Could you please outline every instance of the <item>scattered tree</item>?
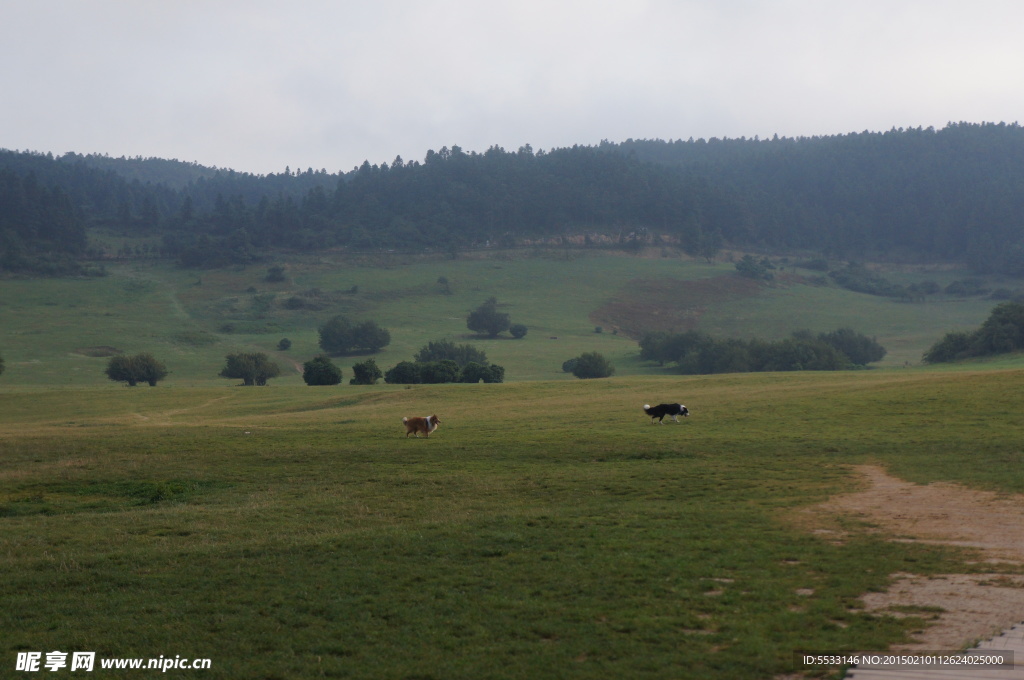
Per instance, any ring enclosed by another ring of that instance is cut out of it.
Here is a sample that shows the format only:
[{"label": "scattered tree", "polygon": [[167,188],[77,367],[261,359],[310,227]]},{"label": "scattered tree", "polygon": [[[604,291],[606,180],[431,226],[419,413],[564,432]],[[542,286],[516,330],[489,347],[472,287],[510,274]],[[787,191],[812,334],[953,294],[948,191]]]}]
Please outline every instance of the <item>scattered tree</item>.
[{"label": "scattered tree", "polygon": [[571,372],[578,378],[583,379],[602,378],[609,377],[614,374],[615,370],[608,360],[600,354],[596,352],[582,353],[576,360]]},{"label": "scattered tree", "polygon": [[375,322],[371,321],[366,321],[356,326],[354,337],[353,339],[355,348],[364,350],[375,353],[379,351],[390,343],[391,338],[388,330],[381,327]]},{"label": "scattered tree", "polygon": [[350,384],[355,385],[373,385],[384,376],[380,369],[376,364],[373,358],[369,358],[362,362],[357,363],[352,366],[353,376],[350,380]]},{"label": "scattered tree", "polygon": [[459,379],[460,369],[457,363],[451,360],[440,360],[442,361],[420,363],[420,382],[427,384],[435,384],[455,382]]},{"label": "scattered tree", "polygon": [[309,386],[339,385],[342,380],[342,370],[337,366],[325,355],[320,355],[311,360],[304,363],[303,378],[304,382]]},{"label": "scattered tree", "polygon": [[327,354],[338,355],[361,351],[377,352],[389,344],[391,339],[389,331],[379,326],[376,322],[368,321],[356,324],[344,316],[338,315],[326,322],[319,330],[320,338],[319,345]]},{"label": "scattered tree", "polygon": [[226,364],[219,374],[222,378],[242,379],[245,386],[266,386],[268,379],[280,376],[280,368],[278,364],[270,360],[266,353],[239,353],[226,355]]},{"label": "scattered tree", "polygon": [[948,333],[925,352],[922,358],[925,363],[938,363],[951,362],[971,356],[970,352],[971,342],[971,334],[967,332],[959,332],[955,331]]},{"label": "scattered tree", "polygon": [[526,336],[528,329],[526,325],[516,323],[518,324],[513,324],[509,327],[509,331],[512,336],[517,339],[520,339]]},{"label": "scattered tree", "polygon": [[504,381],[505,369],[499,365],[471,362],[461,368],[452,359],[426,362],[415,362],[403,361],[385,373],[384,378],[388,384],[431,384],[456,382],[463,383],[500,383]]},{"label": "scattered tree", "polygon": [[505,368],[494,364],[489,365],[472,362],[463,367],[458,378],[458,382],[475,384],[480,382],[489,383],[500,383],[504,381]]},{"label": "scattered tree", "polygon": [[167,373],[166,367],[151,354],[147,353],[142,353],[134,356],[118,355],[110,358],[105,371],[109,379],[119,382],[127,382],[129,386],[135,386],[140,382],[145,382],[152,386],[156,386],[157,382],[166,377]]},{"label": "scattered tree", "polygon": [[510,328],[511,323],[509,315],[498,311],[498,303],[496,297],[491,297],[468,315],[467,320],[467,327],[472,331],[493,337]]},{"label": "scattered tree", "polygon": [[425,362],[447,360],[455,361],[461,368],[471,362],[486,364],[487,360],[486,353],[469,344],[457,344],[450,340],[431,341],[421,348],[414,358],[418,362]]},{"label": "scattered tree", "polygon": [[282,338],[279,342],[277,347],[279,351],[286,351],[291,348],[292,344],[291,340],[287,338]]},{"label": "scattered tree", "polygon": [[879,361],[885,357],[887,350],[875,339],[854,331],[849,328],[842,328],[835,331],[819,334],[818,338],[846,355],[853,364],[862,366]]},{"label": "scattered tree", "polygon": [[767,258],[763,258],[759,261],[747,253],[740,261],[736,263],[735,268],[740,275],[751,278],[762,280],[770,280],[774,277],[770,270],[776,269]]},{"label": "scattered tree", "polygon": [[385,382],[389,384],[418,384],[421,382],[420,373],[420,364],[408,361],[403,361],[385,372],[384,377]]}]

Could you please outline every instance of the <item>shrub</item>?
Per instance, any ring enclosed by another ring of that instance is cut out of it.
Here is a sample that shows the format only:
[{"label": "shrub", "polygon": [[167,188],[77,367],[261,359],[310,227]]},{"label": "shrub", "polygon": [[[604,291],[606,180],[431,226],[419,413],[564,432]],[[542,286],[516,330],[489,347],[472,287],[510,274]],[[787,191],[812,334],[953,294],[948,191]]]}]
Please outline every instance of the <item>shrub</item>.
[{"label": "shrub", "polygon": [[808,331],[794,332],[792,337],[777,341],[726,339],[715,339],[705,334],[695,331],[678,334],[663,332],[648,333],[640,340],[640,354],[642,359],[663,363],[674,362],[683,374],[702,374],[758,371],[839,370],[880,360],[887,351],[875,340],[846,328],[816,335]]},{"label": "shrub", "polygon": [[949,333],[924,354],[923,360],[928,363],[946,362],[970,357],[983,356],[1024,350],[1024,303],[1016,302],[1003,302],[995,307],[980,328],[971,333],[955,332]]},{"label": "shrub", "polygon": [[433,384],[459,382],[474,383],[482,381],[486,383],[501,383],[504,378],[504,368],[496,365],[483,365],[472,361],[461,369],[452,359],[427,362],[414,362],[404,361],[389,369],[384,375],[385,382],[389,384]]},{"label": "shrub", "polygon": [[372,357],[362,362],[353,365],[352,368],[354,378],[350,379],[350,384],[357,385],[372,385],[378,383],[376,382],[384,376]]},{"label": "shrub", "polygon": [[528,329],[524,324],[513,324],[509,327],[509,331],[512,336],[517,339],[520,339],[526,336]]},{"label": "shrub", "polygon": [[488,368],[482,379],[486,383],[501,383],[504,381],[505,373],[504,367],[492,363]]},{"label": "shrub", "polygon": [[493,364],[485,365],[472,362],[463,367],[459,375],[458,382],[475,384],[480,382],[489,383],[499,383],[503,382],[505,370],[503,367]]},{"label": "shrub", "polygon": [[753,256],[746,254],[740,261],[735,264],[735,268],[740,275],[750,278],[765,280],[769,280],[773,278],[773,274],[768,270],[775,268],[767,258],[763,258],[759,261],[755,260]]},{"label": "shrub", "polygon": [[337,385],[341,383],[342,379],[342,371],[326,355],[321,355],[311,360],[304,363],[303,378],[304,382],[309,386]]},{"label": "shrub", "polygon": [[451,360],[442,360],[435,362],[428,362],[420,364],[420,379],[423,384],[435,384],[455,382],[459,379],[460,369],[456,362]]},{"label": "shrub", "polygon": [[264,353],[239,353],[226,355],[226,366],[219,372],[220,377],[239,379],[243,380],[243,385],[248,386],[256,385],[261,386],[266,385],[268,380],[280,376],[280,367]]},{"label": "shrub", "polygon": [[964,332],[950,332],[925,352],[922,359],[925,363],[937,363],[950,362],[970,356],[971,334]]},{"label": "shrub", "polygon": [[277,347],[279,351],[286,351],[291,348],[292,342],[287,338],[282,338],[279,342]]},{"label": "shrub", "polygon": [[608,360],[600,354],[596,352],[584,353],[577,357],[572,372],[577,378],[584,379],[600,378],[609,377],[614,374],[615,370]]},{"label": "shrub", "polygon": [[110,380],[121,382],[127,382],[129,386],[135,386],[140,382],[145,382],[154,387],[157,382],[165,378],[168,373],[165,366],[149,353],[143,353],[133,356],[119,355],[110,358],[105,372]]},{"label": "shrub", "polygon": [[414,359],[418,362],[426,362],[446,360],[454,360],[461,368],[472,362],[486,365],[487,361],[486,353],[469,344],[456,345],[452,340],[442,340],[434,342],[430,342],[419,350]]},{"label": "shrub", "polygon": [[511,324],[509,315],[497,310],[498,303],[496,298],[491,297],[468,315],[467,320],[467,327],[472,331],[494,337],[509,328]]},{"label": "shrub", "polygon": [[828,276],[838,285],[844,289],[876,296],[900,298],[908,296],[908,291],[903,286],[896,284],[869,270],[863,264],[851,262],[845,268],[829,272]]},{"label": "shrub", "polygon": [[344,354],[359,350],[374,352],[378,351],[390,343],[390,333],[373,321],[367,321],[356,324],[346,317],[338,315],[326,322],[319,330],[320,337],[319,346],[327,353],[333,355]]},{"label": "shrub", "polygon": [[421,382],[420,371],[421,364],[408,361],[403,361],[385,372],[384,377],[385,382],[389,384],[418,384]]},{"label": "shrub", "polygon": [[840,351],[854,364],[863,366],[869,363],[880,361],[888,351],[874,339],[856,332],[849,328],[843,328],[832,332],[819,334],[818,338],[822,341]]},{"label": "shrub", "polygon": [[131,357],[121,355],[112,357],[109,360],[105,372],[110,380],[118,382],[127,382],[128,385],[133,387],[137,385],[139,378],[135,371],[131,361]]},{"label": "shrub", "polygon": [[967,279],[952,282],[945,288],[944,292],[949,295],[966,296],[984,295],[990,293],[990,289],[985,286],[984,282],[978,279]]}]

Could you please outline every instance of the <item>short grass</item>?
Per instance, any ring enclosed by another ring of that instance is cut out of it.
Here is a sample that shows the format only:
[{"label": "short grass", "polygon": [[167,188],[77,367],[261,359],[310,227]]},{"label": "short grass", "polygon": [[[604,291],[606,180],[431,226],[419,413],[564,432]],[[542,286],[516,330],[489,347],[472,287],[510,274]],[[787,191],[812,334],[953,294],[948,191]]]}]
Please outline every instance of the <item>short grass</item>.
[{"label": "short grass", "polygon": [[[126,389],[112,385],[66,389],[5,387],[0,392],[0,569],[5,598],[0,613],[0,665],[11,671],[17,651],[96,651],[102,657],[209,657],[213,668],[176,678],[763,678],[807,670],[797,666],[793,652],[881,649],[902,640],[931,615],[900,619],[858,611],[859,595],[885,587],[892,572],[934,573],[970,568],[968,552],[889,541],[850,519],[848,540],[838,545],[811,536],[787,522],[793,510],[851,488],[850,464],[876,462],[913,481],[951,480],[1016,493],[1024,492],[1022,370],[919,370],[697,377],[621,377],[598,381],[543,381],[488,385],[344,388],[187,386]],[[646,401],[679,400],[694,414],[680,425],[651,426],[638,407]],[[399,417],[437,412],[443,424],[429,439],[404,439]],[[137,677],[139,671],[107,672],[104,677]]]},{"label": "short grass", "polygon": [[[474,344],[506,369],[506,380],[573,380],[560,369],[565,360],[593,350],[608,356],[620,375],[654,375],[665,370],[640,361],[636,341],[627,332],[659,325],[674,315],[696,319],[697,328],[717,336],[779,338],[799,329],[826,331],[846,326],[875,337],[890,351],[881,366],[917,364],[923,351],[950,330],[975,328],[997,303],[983,297],[956,299],[937,296],[924,303],[904,303],[808,283],[802,276],[819,273],[787,270],[776,281],[741,295],[719,296],[715,287],[728,287],[736,272],[729,262],[708,263],[682,258],[670,252],[641,257],[597,251],[549,251],[541,250],[475,255],[453,260],[441,256],[295,257],[281,259],[287,280],[276,283],[265,281],[269,264],[190,272],[162,263],[111,264],[108,277],[77,279],[0,279],[0,354],[6,362],[3,384],[81,386],[104,384],[105,351],[151,352],[169,367],[168,384],[185,387],[217,384],[226,353],[242,351],[267,351],[285,370],[278,383],[300,385],[301,364],[319,353],[317,328],[334,314],[374,320],[391,331],[393,341],[375,359],[385,369],[411,357],[427,342],[445,338]],[[523,340],[477,338],[464,326],[467,313],[493,295],[515,322],[529,326]],[[600,313],[611,300],[643,312],[631,328],[620,330]],[[658,282],[665,293],[650,301],[636,296],[637,282]],[[906,279],[954,279],[962,272],[899,274]],[[358,357],[337,358],[347,380]],[[293,341],[288,351],[276,350],[282,337]],[[705,282],[695,290],[685,284],[698,280]]]}]

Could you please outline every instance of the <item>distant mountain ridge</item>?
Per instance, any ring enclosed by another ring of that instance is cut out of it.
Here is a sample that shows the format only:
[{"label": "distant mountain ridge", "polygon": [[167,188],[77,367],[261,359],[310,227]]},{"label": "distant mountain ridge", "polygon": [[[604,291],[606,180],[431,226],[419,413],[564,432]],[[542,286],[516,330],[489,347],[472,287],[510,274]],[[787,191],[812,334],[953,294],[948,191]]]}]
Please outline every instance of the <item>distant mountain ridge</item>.
[{"label": "distant mountain ridge", "polygon": [[59,157],[59,162],[70,163],[82,163],[88,167],[115,172],[129,182],[138,181],[144,184],[165,185],[173,189],[179,190],[200,179],[213,177],[221,170],[217,168],[203,166],[195,162],[185,162],[175,159],[171,160],[153,157],[122,157],[115,158],[108,155],[94,154],[81,155],[71,151]]},{"label": "distant mountain ridge", "polygon": [[[1024,277],[1024,130],[1017,123],[952,123],[941,129],[915,128],[820,137],[756,139],[640,140],[537,151],[526,145],[512,152],[495,146],[480,154],[454,146],[427,152],[423,161],[364,164],[348,173],[305,170],[260,176],[173,160],[0,151],[0,269],[31,269],[36,258],[80,258],[90,252],[80,233],[96,228],[162,237],[158,254],[192,267],[249,261],[272,248],[307,250],[340,247],[359,249],[425,247],[441,250],[591,234],[613,235],[627,247],[640,246],[662,233],[691,254],[712,257],[721,247],[802,249],[842,258],[864,258],[883,252],[914,260],[959,260],[983,271]],[[66,200],[75,208],[73,217],[62,207],[61,227],[76,238],[54,238],[54,229],[41,227],[43,204]]]}]

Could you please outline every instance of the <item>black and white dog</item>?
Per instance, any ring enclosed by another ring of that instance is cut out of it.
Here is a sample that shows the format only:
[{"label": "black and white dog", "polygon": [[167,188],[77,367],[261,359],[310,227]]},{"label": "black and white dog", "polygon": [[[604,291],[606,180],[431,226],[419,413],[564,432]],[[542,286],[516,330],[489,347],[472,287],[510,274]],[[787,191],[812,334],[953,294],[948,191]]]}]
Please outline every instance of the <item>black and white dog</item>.
[{"label": "black and white dog", "polygon": [[678,416],[688,417],[689,412],[686,406],[677,403],[675,404],[660,404],[653,407],[648,404],[644,404],[644,412],[651,417],[651,425],[656,418],[660,424],[663,424],[663,417],[670,416],[673,420],[678,423]]}]

